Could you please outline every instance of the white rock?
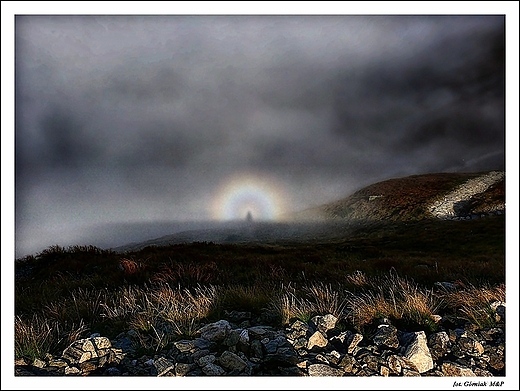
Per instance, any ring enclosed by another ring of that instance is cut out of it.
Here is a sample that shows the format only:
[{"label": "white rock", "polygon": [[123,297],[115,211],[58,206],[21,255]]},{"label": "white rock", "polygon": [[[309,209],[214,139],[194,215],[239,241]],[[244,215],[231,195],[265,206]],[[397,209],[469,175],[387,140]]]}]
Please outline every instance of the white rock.
[{"label": "white rock", "polygon": [[415,336],[411,343],[408,346],[405,353],[405,357],[414,363],[420,373],[427,372],[433,368],[433,360],[427,345],[427,340],[424,331],[414,332]]},{"label": "white rock", "polygon": [[308,340],[307,349],[311,349],[315,346],[319,347],[323,347],[327,346],[328,342],[328,341],[323,335],[320,331],[316,331]]}]

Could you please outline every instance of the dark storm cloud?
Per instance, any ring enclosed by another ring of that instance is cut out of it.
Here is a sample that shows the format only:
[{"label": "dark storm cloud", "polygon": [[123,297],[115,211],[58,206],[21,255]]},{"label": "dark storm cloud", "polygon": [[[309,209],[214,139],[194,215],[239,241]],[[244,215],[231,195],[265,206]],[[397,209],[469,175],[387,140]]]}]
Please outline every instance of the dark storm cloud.
[{"label": "dark storm cloud", "polygon": [[67,112],[61,108],[52,108],[42,118],[40,124],[42,137],[44,142],[41,149],[42,154],[38,158],[39,162],[45,161],[51,167],[61,168],[62,167],[74,169],[86,164],[90,161],[97,159],[97,150],[99,146],[92,142],[85,133],[83,121],[72,113]]},{"label": "dark storm cloud", "polygon": [[[16,18],[16,156],[17,222],[32,221],[20,226],[26,228],[32,224],[66,226],[72,220],[86,222],[125,219],[173,219],[210,218],[207,207],[217,186],[237,172],[263,172],[284,182],[295,210],[343,197],[360,186],[390,177],[435,171],[503,168],[504,142],[504,17],[498,16],[206,16],[20,16]],[[63,209],[75,211],[73,219]]]},{"label": "dark storm cloud", "polygon": [[[504,90],[505,80],[504,57],[504,34],[503,25],[498,24],[483,30],[472,30],[460,35],[433,41],[408,57],[397,62],[372,64],[358,73],[344,75],[337,88],[334,103],[336,122],[334,130],[337,134],[351,141],[360,148],[375,152],[379,149],[385,151],[383,157],[394,155],[409,156],[409,164],[418,167],[422,165],[429,170],[445,170],[457,165],[457,161],[467,169],[463,161],[479,155],[485,150],[504,150]],[[495,160],[494,168],[504,169],[504,153]],[[422,158],[417,159],[416,151],[421,151]]]}]

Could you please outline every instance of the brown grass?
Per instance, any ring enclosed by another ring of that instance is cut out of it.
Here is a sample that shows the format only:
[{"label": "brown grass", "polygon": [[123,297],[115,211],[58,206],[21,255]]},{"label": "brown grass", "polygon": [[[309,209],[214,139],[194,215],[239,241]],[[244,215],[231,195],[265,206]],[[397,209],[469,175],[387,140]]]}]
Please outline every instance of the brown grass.
[{"label": "brown grass", "polygon": [[[493,326],[497,321],[490,304],[495,300],[505,301],[505,230],[504,215],[491,218],[457,222],[445,221],[386,223],[364,226],[348,234],[338,231],[335,239],[317,243],[278,243],[274,245],[223,245],[200,243],[149,248],[121,255],[92,248],[49,248],[36,256],[16,261],[15,308],[16,356],[36,357],[46,351],[59,354],[68,342],[89,330],[113,338],[123,331],[136,329],[137,343],[154,351],[165,348],[174,339],[192,335],[199,325],[222,317],[226,310],[250,311],[254,317],[262,315],[262,320],[278,318],[283,325],[293,319],[308,320],[313,316],[331,313],[344,321],[341,326],[369,330],[378,318],[387,317],[401,330],[423,328],[426,332],[436,330],[432,315],[440,315],[456,323],[471,322],[480,327]],[[457,291],[431,290],[438,281],[457,282]]]},{"label": "brown grass", "polygon": [[78,325],[65,323],[65,325],[57,321],[48,319],[40,315],[35,314],[29,319],[25,319],[19,316],[15,316],[15,357],[24,357],[33,360],[36,358],[42,359],[46,353],[59,351],[62,350],[71,343],[78,339],[82,338],[88,330],[88,329],[82,321]]},{"label": "brown grass", "polygon": [[464,289],[451,292],[444,292],[442,295],[446,307],[450,308],[453,313],[457,316],[482,328],[495,326],[497,322],[494,309],[493,311],[491,304],[496,301],[505,302],[506,298],[505,289],[505,284],[501,284],[497,286],[486,286],[478,288],[472,285]]},{"label": "brown grass", "polygon": [[396,321],[403,321],[407,323],[414,323],[425,326],[432,327],[433,323],[432,317],[440,307],[440,298],[436,297],[432,291],[419,287],[415,282],[392,273],[384,277],[371,279],[364,291],[356,294],[348,292],[347,304],[348,312],[348,319],[356,329],[360,330],[377,319],[386,318]]}]

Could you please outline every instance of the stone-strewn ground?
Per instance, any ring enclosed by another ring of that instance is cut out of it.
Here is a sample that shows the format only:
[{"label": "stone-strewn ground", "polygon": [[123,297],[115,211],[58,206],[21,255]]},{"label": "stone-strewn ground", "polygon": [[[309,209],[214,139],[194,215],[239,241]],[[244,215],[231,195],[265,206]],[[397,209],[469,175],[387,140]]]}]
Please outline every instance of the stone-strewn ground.
[{"label": "stone-strewn ground", "polygon": [[477,330],[468,323],[463,327],[451,329],[440,327],[441,331],[427,335],[424,331],[412,332],[400,331],[387,320],[382,319],[375,333],[369,338],[355,332],[337,329],[337,319],[331,314],[313,317],[309,322],[295,321],[284,329],[276,329],[270,326],[252,325],[251,313],[233,311],[228,315],[229,320],[222,320],[206,325],[199,329],[194,338],[175,342],[172,349],[150,356],[136,356],[134,341],[135,330],[123,333],[113,340],[94,334],[89,338],[76,341],[67,348],[60,357],[47,356],[45,360],[36,360],[30,364],[22,360],[15,361],[15,375],[20,376],[60,376],[64,375],[133,376],[411,376],[505,376],[505,303],[494,303],[499,327]]},{"label": "stone-strewn ground", "polygon": [[[481,214],[468,214],[466,210],[474,196],[485,192],[489,188],[498,182],[504,180],[505,173],[501,171],[493,171],[474,179],[469,180],[451,192],[447,194],[440,200],[434,203],[430,208],[431,213],[438,218],[444,219],[481,217]],[[500,205],[496,205],[487,213],[496,213],[500,214],[504,212],[505,208],[505,204]]]}]

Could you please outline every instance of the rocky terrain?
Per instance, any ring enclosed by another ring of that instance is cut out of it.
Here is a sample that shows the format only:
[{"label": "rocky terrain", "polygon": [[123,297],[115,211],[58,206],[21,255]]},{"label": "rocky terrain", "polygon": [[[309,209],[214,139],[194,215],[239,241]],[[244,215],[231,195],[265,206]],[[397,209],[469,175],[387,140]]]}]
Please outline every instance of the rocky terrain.
[{"label": "rocky terrain", "polygon": [[135,330],[122,333],[113,340],[94,334],[89,338],[78,340],[65,349],[61,357],[48,356],[45,360],[36,359],[31,364],[22,359],[15,361],[15,375],[20,376],[222,376],[379,376],[387,377],[402,376],[435,376],[482,377],[505,376],[505,303],[497,302],[492,304],[499,327],[478,330],[469,323],[460,327],[448,328],[450,322],[438,316],[439,331],[427,334],[423,331],[407,332],[400,331],[386,319],[380,319],[376,331],[368,337],[356,332],[338,329],[336,317],[330,314],[314,317],[307,322],[296,320],[282,330],[269,326],[255,325],[259,319],[251,319],[251,313],[232,311],[227,313],[227,318],[201,327],[192,339],[177,340],[171,349],[150,355],[140,355],[136,353]]},{"label": "rocky terrain", "polygon": [[[17,344],[15,376],[277,376],[484,377],[505,376],[505,256],[504,252],[505,174],[495,171],[469,174],[428,174],[390,180],[371,185],[344,199],[309,211],[321,217],[315,221],[297,216],[296,222],[242,222],[218,229],[188,231],[107,251],[92,246],[68,248],[52,247],[38,255],[17,260],[15,271]],[[376,298],[360,310],[367,320],[354,321],[355,303],[335,312],[320,305],[335,292],[312,296],[312,312],[298,312],[283,324],[266,307],[273,304],[273,283],[285,290],[292,284],[301,296],[310,286],[339,281],[342,292]],[[416,281],[442,301],[425,304],[428,308],[413,306],[404,314],[394,292],[415,299],[416,285],[383,285],[380,275],[391,271]],[[189,311],[198,301],[189,301],[188,287],[219,286],[217,305],[196,318]],[[54,337],[52,350],[38,345],[42,333],[63,327],[70,328]],[[179,329],[176,313],[188,312],[189,331]],[[178,305],[168,319],[162,315],[174,298]],[[454,294],[447,304],[442,294]],[[391,308],[379,307],[392,299]],[[357,281],[359,275],[367,276],[367,281]],[[154,283],[163,290],[150,288]]]},{"label": "rocky terrain", "polygon": [[476,196],[486,192],[492,187],[501,182],[503,184],[505,173],[500,171],[493,171],[489,173],[467,181],[449,193],[443,196],[440,200],[436,201],[430,206],[430,210],[433,215],[438,218],[445,219],[464,218],[476,216],[484,217],[487,213],[494,213],[499,214],[504,212],[505,207],[505,203],[488,202],[487,205],[475,205]]},{"label": "rocky terrain", "polygon": [[398,221],[419,220],[433,218],[445,218],[459,219],[474,218],[504,213],[505,207],[505,173],[500,170],[480,173],[442,173],[417,175],[401,178],[391,179],[368,186],[343,199],[319,207],[306,210],[295,214],[293,219],[310,220],[319,220],[336,219],[358,221],[372,221],[381,220]]}]

